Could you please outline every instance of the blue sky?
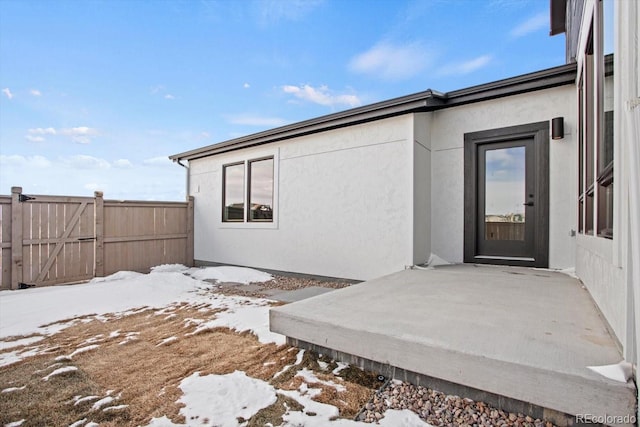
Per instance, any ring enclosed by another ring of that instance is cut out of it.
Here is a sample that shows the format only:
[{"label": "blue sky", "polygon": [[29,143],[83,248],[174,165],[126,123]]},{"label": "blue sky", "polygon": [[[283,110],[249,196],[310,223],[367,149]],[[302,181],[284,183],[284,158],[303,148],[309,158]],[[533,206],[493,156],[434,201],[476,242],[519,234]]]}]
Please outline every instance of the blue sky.
[{"label": "blue sky", "polygon": [[0,194],[9,194],[11,186],[22,186],[27,194],[92,195],[94,190],[102,190],[108,199],[139,199],[184,200],[185,194],[184,170],[167,159],[169,155],[290,123],[428,89],[450,91],[564,64],[564,36],[549,37],[549,0],[366,0],[143,1],[139,0],[73,1],[0,0]]}]

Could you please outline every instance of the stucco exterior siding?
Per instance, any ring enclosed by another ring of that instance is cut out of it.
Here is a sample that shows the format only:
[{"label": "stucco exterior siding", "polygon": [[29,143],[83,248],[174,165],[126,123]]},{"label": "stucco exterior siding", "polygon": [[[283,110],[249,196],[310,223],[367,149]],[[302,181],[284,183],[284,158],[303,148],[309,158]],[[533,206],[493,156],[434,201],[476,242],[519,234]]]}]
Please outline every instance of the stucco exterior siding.
[{"label": "stucco exterior siding", "polygon": [[549,120],[560,115],[565,118],[565,138],[558,141],[551,140],[549,149],[550,175],[549,268],[567,268],[575,266],[575,237],[571,237],[571,231],[576,229],[576,144],[575,119],[576,101],[575,86],[569,85],[434,112],[431,128],[432,166],[432,252],[451,262],[463,262],[464,204],[464,134],[467,133]]},{"label": "stucco exterior siding", "polygon": [[431,252],[431,158],[430,139],[431,113],[418,113],[413,115],[413,183],[413,260],[412,264],[419,265],[428,262]]},{"label": "stucco exterior siding", "polygon": [[[264,146],[191,161],[191,193],[196,199],[195,226],[198,231],[195,238],[195,258],[199,260],[258,267],[279,270],[363,280],[394,272],[412,264],[413,208],[413,124],[411,114],[399,117],[311,135]],[[245,159],[258,158],[267,155],[276,155],[278,200],[275,204],[276,216],[273,224],[230,224],[221,222],[222,165]]]}]

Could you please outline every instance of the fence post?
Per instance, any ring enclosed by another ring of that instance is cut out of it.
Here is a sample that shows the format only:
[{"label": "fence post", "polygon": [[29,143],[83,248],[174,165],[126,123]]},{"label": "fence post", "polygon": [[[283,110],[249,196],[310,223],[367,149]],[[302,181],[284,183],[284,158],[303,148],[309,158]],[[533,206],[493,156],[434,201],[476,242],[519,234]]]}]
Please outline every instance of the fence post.
[{"label": "fence post", "polygon": [[94,277],[104,277],[104,205],[103,192],[99,191],[95,191],[94,194],[95,199],[94,212],[94,225],[96,241],[95,242],[95,252],[94,256],[95,268]]},{"label": "fence post", "polygon": [[187,266],[192,267],[194,266],[194,196],[188,196],[187,215],[187,248],[186,252],[187,256]]},{"label": "fence post", "polygon": [[11,190],[12,194],[11,213],[12,217],[11,221],[11,289],[15,290],[19,288],[19,284],[23,282],[23,205],[19,198],[22,192],[22,187],[12,187]]}]

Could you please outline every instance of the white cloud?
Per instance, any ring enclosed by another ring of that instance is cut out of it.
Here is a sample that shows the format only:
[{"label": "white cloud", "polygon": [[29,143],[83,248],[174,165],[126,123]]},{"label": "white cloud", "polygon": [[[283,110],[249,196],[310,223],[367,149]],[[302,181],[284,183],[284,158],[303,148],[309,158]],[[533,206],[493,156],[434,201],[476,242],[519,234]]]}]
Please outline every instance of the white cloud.
[{"label": "white cloud", "polygon": [[463,75],[468,74],[486,66],[490,63],[493,59],[491,55],[483,55],[467,61],[459,63],[454,63],[446,65],[439,69],[438,72],[439,75]]},{"label": "white cloud", "polygon": [[235,124],[252,126],[273,127],[281,126],[287,123],[287,121],[281,118],[275,117],[264,117],[246,114],[242,114],[240,115],[236,115],[228,116],[227,118],[230,123]]},{"label": "white cloud", "polygon": [[250,88],[250,84],[248,83],[244,83],[243,86],[243,88],[247,89]]},{"label": "white cloud", "polygon": [[59,133],[63,135],[70,136],[73,141],[82,144],[89,144],[92,140],[92,138],[97,137],[98,133],[97,129],[84,126],[80,126],[82,127],[77,127],[60,129]]},{"label": "white cloud", "polygon": [[350,107],[355,107],[362,104],[357,95],[351,94],[334,94],[325,84],[316,88],[309,85],[294,86],[290,85],[286,85],[281,88],[286,93],[291,94],[300,99],[322,105],[327,106],[346,105]]},{"label": "white cloud", "polygon": [[155,166],[163,166],[172,164],[172,161],[167,157],[169,156],[160,156],[156,157],[150,158],[143,160],[144,165]]},{"label": "white cloud", "polygon": [[211,137],[210,133],[205,131],[204,131],[199,134],[200,139],[207,139]]},{"label": "white cloud", "polygon": [[129,168],[133,167],[133,164],[127,159],[119,159],[115,161],[114,161],[112,165],[117,168]]},{"label": "white cloud", "polygon": [[61,157],[60,160],[62,164],[68,167],[78,169],[100,169],[102,170],[111,168],[109,162],[103,159],[97,158],[92,156],[84,155],[72,155],[74,156]]},{"label": "white cloud", "polygon": [[4,88],[3,90],[2,88],[2,92],[8,99],[12,99],[13,98],[13,94],[11,92],[9,88]]},{"label": "white cloud", "polygon": [[56,129],[52,127],[44,128],[32,128],[27,130],[28,134],[25,138],[34,142],[41,142],[45,140],[42,136],[47,135],[63,135],[71,137],[72,141],[83,144],[89,144],[92,140],[94,138],[100,134],[97,129],[84,126],[70,128]]},{"label": "white cloud", "polygon": [[409,78],[423,71],[433,61],[433,52],[420,43],[413,43],[405,45],[395,45],[389,42],[380,42],[365,52],[359,54],[352,58],[348,66],[350,71],[361,74],[367,74],[387,80],[400,80]]},{"label": "white cloud", "polygon": [[27,134],[29,135],[25,135],[25,137],[28,141],[33,142],[44,142],[45,140],[45,138],[41,136],[35,136],[31,135]]},{"label": "white cloud", "polygon": [[30,92],[31,95],[34,96],[38,97],[42,95],[41,91],[40,91],[36,89],[31,89]]},{"label": "white cloud", "polygon": [[549,25],[549,17],[547,13],[541,12],[522,23],[517,26],[511,30],[510,35],[513,37],[521,37],[546,27]]},{"label": "white cloud", "polygon": [[0,155],[0,164],[4,167],[10,167],[12,166],[21,168],[26,167],[41,169],[51,166],[51,163],[46,157],[38,155],[31,156],[13,155]]},{"label": "white cloud", "polygon": [[167,94],[163,96],[165,97],[163,98],[171,100],[175,99],[175,96],[174,96],[170,94]]},{"label": "white cloud", "polygon": [[28,133],[34,135],[54,135],[57,133],[55,128],[49,127],[47,128],[34,128],[28,129]]}]

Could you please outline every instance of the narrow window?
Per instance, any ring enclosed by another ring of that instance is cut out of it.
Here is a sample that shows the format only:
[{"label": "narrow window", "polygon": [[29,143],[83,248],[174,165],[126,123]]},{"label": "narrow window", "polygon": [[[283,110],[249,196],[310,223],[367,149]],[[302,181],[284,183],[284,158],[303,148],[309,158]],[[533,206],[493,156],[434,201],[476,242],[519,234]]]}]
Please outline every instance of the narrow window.
[{"label": "narrow window", "polygon": [[248,163],[249,167],[249,188],[248,221],[269,222],[273,221],[273,205],[274,171],[274,161],[272,157],[263,159],[253,160]]},{"label": "narrow window", "polygon": [[614,72],[613,60],[614,56],[613,33],[613,0],[606,0],[598,3],[601,22],[601,48],[599,52],[600,70],[598,77],[599,96],[600,100],[598,104],[598,122],[599,126],[598,143],[597,197],[598,201],[597,212],[598,223],[597,232],[600,237],[613,238],[613,208],[614,198],[613,181],[614,159],[614,92],[613,88]]},{"label": "narrow window", "polygon": [[244,163],[237,163],[223,166],[223,222],[240,222],[244,221],[244,181],[245,167]]}]

